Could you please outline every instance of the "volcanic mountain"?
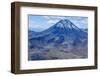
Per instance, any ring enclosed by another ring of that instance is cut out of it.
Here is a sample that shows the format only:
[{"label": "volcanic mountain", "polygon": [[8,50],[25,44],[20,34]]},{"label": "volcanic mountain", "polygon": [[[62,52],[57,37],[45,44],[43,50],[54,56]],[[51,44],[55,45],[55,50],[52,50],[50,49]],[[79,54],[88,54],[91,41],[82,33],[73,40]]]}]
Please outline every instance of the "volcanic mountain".
[{"label": "volcanic mountain", "polygon": [[36,44],[41,44],[41,42],[43,46],[43,44],[46,45],[50,43],[59,44],[65,43],[66,41],[66,43],[73,42],[73,44],[77,44],[82,42],[83,39],[86,39],[87,41],[87,32],[82,31],[82,30],[73,24],[70,20],[66,19],[65,20],[61,20],[54,25],[48,29],[39,33],[35,34],[37,33],[33,33],[34,36],[29,39],[29,40],[33,45],[35,41]]},{"label": "volcanic mountain", "polygon": [[87,32],[84,31],[79,28],[69,20],[68,19],[64,19],[62,20],[61,20],[49,28],[41,32],[37,33],[34,34],[33,32],[34,36],[33,34],[32,37],[29,37],[29,47],[30,49],[35,48],[37,49],[38,47],[38,51],[40,49],[48,49],[48,50],[52,49],[56,50],[54,49],[59,49],[64,51],[65,50],[68,52],[69,51],[73,53],[78,55],[82,55],[83,52],[83,56],[86,56],[86,53],[88,52],[80,51],[80,49],[84,49],[87,50],[88,39],[88,35]]}]

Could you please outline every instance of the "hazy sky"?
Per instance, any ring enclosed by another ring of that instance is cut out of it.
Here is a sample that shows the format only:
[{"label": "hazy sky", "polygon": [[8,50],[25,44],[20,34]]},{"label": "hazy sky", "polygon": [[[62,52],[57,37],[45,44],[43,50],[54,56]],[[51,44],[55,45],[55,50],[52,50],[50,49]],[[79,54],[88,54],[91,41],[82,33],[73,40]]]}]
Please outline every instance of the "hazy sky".
[{"label": "hazy sky", "polygon": [[84,17],[74,16],[49,16],[35,15],[28,15],[28,25],[29,29],[34,31],[39,32],[44,30],[52,26],[56,23],[62,19],[68,19],[76,25],[77,27],[82,28],[87,28],[88,26],[88,17]]}]

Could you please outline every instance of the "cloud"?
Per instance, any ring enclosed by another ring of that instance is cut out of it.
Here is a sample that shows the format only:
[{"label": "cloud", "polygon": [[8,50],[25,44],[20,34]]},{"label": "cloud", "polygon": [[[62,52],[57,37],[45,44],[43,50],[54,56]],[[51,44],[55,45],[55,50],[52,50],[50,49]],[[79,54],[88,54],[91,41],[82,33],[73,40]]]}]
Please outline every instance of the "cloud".
[{"label": "cloud", "polygon": [[58,20],[65,19],[67,17],[61,16],[62,17],[58,16],[43,16],[45,19],[50,20]]},{"label": "cloud", "polygon": [[47,23],[53,24],[59,21],[60,20],[48,20]]},{"label": "cloud", "polygon": [[50,19],[49,16],[43,16],[43,18],[48,19]]},{"label": "cloud", "polygon": [[42,17],[46,19],[46,24],[50,24],[48,25],[52,24],[51,25],[56,23],[62,19],[63,19],[67,18],[62,16],[61,17],[59,16],[44,16]]}]

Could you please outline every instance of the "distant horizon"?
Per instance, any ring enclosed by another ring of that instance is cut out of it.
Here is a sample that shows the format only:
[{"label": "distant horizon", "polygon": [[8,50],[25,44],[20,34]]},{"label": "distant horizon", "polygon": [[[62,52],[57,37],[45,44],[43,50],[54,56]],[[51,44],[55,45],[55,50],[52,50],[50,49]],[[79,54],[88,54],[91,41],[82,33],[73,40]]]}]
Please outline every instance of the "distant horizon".
[{"label": "distant horizon", "polygon": [[49,16],[45,15],[47,16],[41,15],[28,15],[28,29],[35,32],[40,32],[45,30],[49,28],[58,22],[63,19],[67,19],[71,21],[73,23],[78,27],[82,29],[88,29],[88,17],[72,16]]}]

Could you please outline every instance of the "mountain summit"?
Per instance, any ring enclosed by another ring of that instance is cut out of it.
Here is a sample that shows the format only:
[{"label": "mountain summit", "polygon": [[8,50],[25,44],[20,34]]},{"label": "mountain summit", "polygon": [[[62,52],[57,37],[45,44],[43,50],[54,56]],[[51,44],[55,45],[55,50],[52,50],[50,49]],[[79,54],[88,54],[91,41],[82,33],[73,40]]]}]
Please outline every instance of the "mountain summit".
[{"label": "mountain summit", "polygon": [[71,21],[67,19],[62,19],[64,20],[60,20],[58,23],[54,24],[57,25],[55,26],[66,29],[70,28],[68,29],[74,29],[72,28],[76,29],[74,28],[79,29],[78,27],[74,25]]}]

